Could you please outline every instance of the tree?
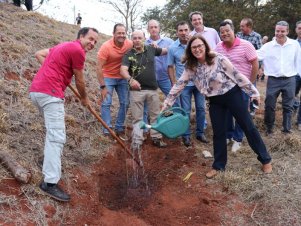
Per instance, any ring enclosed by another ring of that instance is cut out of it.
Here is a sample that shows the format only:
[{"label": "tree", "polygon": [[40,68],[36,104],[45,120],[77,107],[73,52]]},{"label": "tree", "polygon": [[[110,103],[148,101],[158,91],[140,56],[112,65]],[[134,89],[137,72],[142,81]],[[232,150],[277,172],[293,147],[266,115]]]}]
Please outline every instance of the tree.
[{"label": "tree", "polygon": [[161,20],[162,16],[162,9],[160,7],[156,6],[156,7],[148,9],[147,10],[143,15],[142,14],[141,20],[144,26],[145,25],[147,24],[149,20],[153,19],[159,21]]},{"label": "tree", "polygon": [[142,11],[141,10],[141,6],[142,0],[99,0],[100,2],[105,3],[109,5],[124,18],[125,26],[128,32],[128,34],[133,31],[135,30],[135,26],[136,26],[135,22],[138,18]]}]

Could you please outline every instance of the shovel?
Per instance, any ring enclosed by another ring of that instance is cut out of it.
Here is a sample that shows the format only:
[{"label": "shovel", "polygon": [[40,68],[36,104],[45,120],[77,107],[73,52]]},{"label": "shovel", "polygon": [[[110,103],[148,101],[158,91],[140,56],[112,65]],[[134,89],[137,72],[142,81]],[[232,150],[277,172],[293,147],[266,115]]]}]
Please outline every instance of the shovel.
[{"label": "shovel", "polygon": [[[138,165],[139,166],[141,166],[140,161],[137,160],[131,153],[131,152],[124,143],[115,133],[103,120],[89,104],[87,107],[88,109],[96,118],[109,132],[117,141],[124,149],[133,159]],[[81,97],[77,90],[71,85],[67,86],[72,90],[75,95],[80,99]]]}]

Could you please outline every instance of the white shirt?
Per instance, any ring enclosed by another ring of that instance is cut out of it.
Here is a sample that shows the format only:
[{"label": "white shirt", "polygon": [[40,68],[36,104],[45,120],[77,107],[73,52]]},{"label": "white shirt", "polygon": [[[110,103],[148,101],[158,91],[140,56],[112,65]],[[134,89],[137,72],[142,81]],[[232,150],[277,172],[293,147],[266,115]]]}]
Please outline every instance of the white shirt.
[{"label": "white shirt", "polygon": [[202,32],[196,32],[194,28],[194,30],[190,32],[190,36],[192,36],[196,34],[201,34],[205,39],[208,43],[208,44],[212,51],[213,50],[214,50],[218,42],[219,43],[221,41],[219,36],[216,30],[212,28],[206,27],[204,25],[204,28]]},{"label": "white shirt", "polygon": [[289,77],[294,76],[301,73],[301,67],[297,64],[301,64],[301,49],[299,43],[295,40],[288,38],[287,37],[287,41],[282,45],[278,44],[275,39],[263,45],[261,49],[257,50],[258,59],[263,61],[265,75],[269,76],[280,77]]}]

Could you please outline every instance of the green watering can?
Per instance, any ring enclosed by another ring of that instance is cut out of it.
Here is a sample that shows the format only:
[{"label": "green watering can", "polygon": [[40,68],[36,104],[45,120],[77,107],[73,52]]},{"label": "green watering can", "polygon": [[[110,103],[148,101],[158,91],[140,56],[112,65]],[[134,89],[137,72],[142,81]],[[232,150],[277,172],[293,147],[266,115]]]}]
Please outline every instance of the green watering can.
[{"label": "green watering can", "polygon": [[[169,138],[175,138],[185,133],[189,126],[190,121],[188,116],[184,109],[183,109],[179,107],[174,107],[164,111],[158,115],[156,123],[149,125],[142,121],[140,123],[140,128],[143,129],[147,128],[156,130],[164,135]],[[172,113],[167,115],[167,111],[168,112]]]}]

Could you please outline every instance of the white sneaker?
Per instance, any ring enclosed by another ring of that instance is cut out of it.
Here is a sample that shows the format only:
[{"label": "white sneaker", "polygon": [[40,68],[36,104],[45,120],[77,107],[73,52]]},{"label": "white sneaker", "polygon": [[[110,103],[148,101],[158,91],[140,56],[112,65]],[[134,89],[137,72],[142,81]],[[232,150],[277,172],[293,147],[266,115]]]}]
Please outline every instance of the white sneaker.
[{"label": "white sneaker", "polygon": [[298,130],[301,131],[301,124],[298,124]]},{"label": "white sneaker", "polygon": [[233,139],[231,138],[228,139],[227,137],[226,141],[227,145],[231,143],[229,142],[233,142]]},{"label": "white sneaker", "polygon": [[241,142],[238,142],[234,140],[231,150],[234,154],[235,153],[241,148]]}]

